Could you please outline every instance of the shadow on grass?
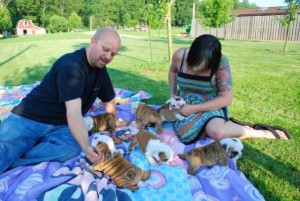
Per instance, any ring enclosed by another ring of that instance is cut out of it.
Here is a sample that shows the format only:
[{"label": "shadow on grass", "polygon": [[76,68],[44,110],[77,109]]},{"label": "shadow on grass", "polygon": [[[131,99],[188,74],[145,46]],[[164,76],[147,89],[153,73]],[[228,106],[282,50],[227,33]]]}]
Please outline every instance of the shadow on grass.
[{"label": "shadow on grass", "polygon": [[17,69],[10,75],[5,77],[5,82],[4,82],[6,86],[11,85],[16,85],[31,84],[41,80],[44,76],[50,69],[53,63],[55,62],[56,58],[54,58],[49,61],[50,65],[41,66],[40,64],[28,67],[25,67],[27,68],[21,70]]},{"label": "shadow on grass", "polygon": [[[115,88],[123,88],[132,91],[145,91],[155,96],[149,100],[146,101],[153,104],[156,103],[164,103],[168,98],[168,87],[166,83],[162,82],[158,83],[146,77],[141,74],[133,73],[128,71],[115,69],[113,66],[108,65],[107,69],[112,80],[113,84]],[[34,83],[37,81],[41,81],[46,74],[51,68],[54,63],[58,58],[51,58],[47,63],[47,65],[43,65],[37,64],[33,66],[29,66],[22,69],[17,69],[11,74],[5,77],[5,86],[14,86]],[[125,55],[120,55],[122,56],[143,61],[143,60],[137,58],[133,58]],[[77,46],[80,48],[85,44],[81,44]],[[126,51],[126,47],[121,47],[123,48],[123,52]],[[158,90],[157,86],[160,86]]]},{"label": "shadow on grass", "polygon": [[[75,45],[72,46],[77,50],[78,49],[79,49],[87,47],[89,44],[90,43],[79,43]],[[66,51],[66,53],[67,53],[67,52]]]},{"label": "shadow on grass", "polygon": [[255,169],[259,169],[260,172],[263,172],[270,177],[270,174],[275,178],[286,181],[292,186],[294,186],[296,189],[299,188],[300,183],[299,176],[300,176],[298,171],[292,164],[288,164],[268,155],[253,147],[246,143],[244,143],[244,154],[243,159],[244,167],[242,167],[244,175],[251,181],[253,185],[257,187],[262,195],[264,196],[266,200],[281,200],[282,196],[280,191],[278,194],[271,189],[268,184],[269,180],[263,177],[259,177],[254,173],[250,173]]},{"label": "shadow on grass", "polygon": [[8,62],[13,61],[11,60],[15,59],[26,51],[33,47],[37,46],[35,45],[30,45],[28,46],[23,50],[16,54],[10,57],[4,61],[0,63],[0,67]]},{"label": "shadow on grass", "polygon": [[[177,44],[182,45],[189,47],[191,44],[193,40],[194,39],[190,39],[174,38],[173,36],[172,40],[173,44]],[[166,45],[168,42],[169,41],[165,38],[151,38],[151,42],[165,43]],[[141,39],[134,39],[137,40],[144,41],[148,42],[149,41],[148,38],[143,38]]]}]

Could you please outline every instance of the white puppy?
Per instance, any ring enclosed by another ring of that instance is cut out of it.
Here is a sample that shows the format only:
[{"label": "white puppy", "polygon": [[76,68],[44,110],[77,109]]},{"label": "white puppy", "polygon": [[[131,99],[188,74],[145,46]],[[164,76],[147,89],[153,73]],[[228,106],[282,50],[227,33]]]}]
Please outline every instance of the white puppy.
[{"label": "white puppy", "polygon": [[169,110],[175,109],[179,109],[181,106],[185,104],[185,102],[182,97],[178,96],[174,97],[173,97],[167,100],[166,103],[170,103]]},{"label": "white puppy", "polygon": [[[160,164],[169,165],[171,165],[171,163],[173,159],[173,152],[169,145],[168,145],[164,143],[159,140],[154,140],[152,139],[148,142],[146,150],[145,155],[151,166],[156,166]],[[161,156],[159,155],[162,153],[164,153],[167,160],[161,160]]]},{"label": "white puppy", "polygon": [[144,129],[142,129],[135,135],[128,149],[128,151],[132,151],[133,150],[135,146],[139,146],[141,150],[145,153],[145,155],[151,166],[157,166],[161,164],[168,165],[170,165],[173,159],[173,151],[170,146],[166,144],[160,139],[150,132]]},{"label": "white puppy", "polygon": [[242,157],[243,145],[243,144],[239,138],[223,138],[225,139],[221,139],[220,142],[221,145],[225,151],[226,155],[230,158],[234,160],[236,160]]},{"label": "white puppy", "polygon": [[118,152],[115,147],[115,145],[112,138],[106,135],[98,133],[96,133],[93,138],[91,144],[93,147],[97,147],[95,146],[99,143],[98,142],[106,143],[108,146],[111,152],[111,153],[113,157],[114,153]]},{"label": "white puppy", "polygon": [[167,100],[166,102],[158,111],[161,117],[161,121],[164,122],[171,122],[177,120],[183,120],[185,117],[180,114],[179,111],[180,107],[184,105],[185,103],[185,102],[182,98],[178,96],[179,97],[173,97]]}]

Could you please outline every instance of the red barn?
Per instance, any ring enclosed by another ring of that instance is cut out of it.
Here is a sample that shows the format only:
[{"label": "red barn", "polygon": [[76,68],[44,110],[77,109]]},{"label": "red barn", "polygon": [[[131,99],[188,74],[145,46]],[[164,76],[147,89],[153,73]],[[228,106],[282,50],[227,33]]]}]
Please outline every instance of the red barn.
[{"label": "red barn", "polygon": [[15,33],[17,36],[28,35],[42,34],[46,34],[46,29],[36,26],[33,24],[32,20],[24,19],[22,19],[18,21],[16,28]]}]

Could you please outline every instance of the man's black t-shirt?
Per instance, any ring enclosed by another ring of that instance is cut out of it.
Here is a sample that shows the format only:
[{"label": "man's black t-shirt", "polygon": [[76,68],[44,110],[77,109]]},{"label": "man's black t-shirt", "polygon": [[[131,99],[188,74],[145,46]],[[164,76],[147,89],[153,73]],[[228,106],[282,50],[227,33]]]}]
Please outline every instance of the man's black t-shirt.
[{"label": "man's black t-shirt", "polygon": [[22,100],[20,104],[13,109],[12,113],[16,114],[29,119],[43,123],[55,125],[60,125],[67,124],[65,101],[67,101],[78,98],[81,98],[82,102],[82,115],[86,114],[91,107],[97,97],[98,97],[104,102],[110,102],[115,96],[114,89],[109,76],[105,67],[101,69],[91,67],[88,63],[86,55],[85,48],[82,48],[72,53],[66,54],[57,60],[49,72],[45,76],[41,83],[37,86]]}]

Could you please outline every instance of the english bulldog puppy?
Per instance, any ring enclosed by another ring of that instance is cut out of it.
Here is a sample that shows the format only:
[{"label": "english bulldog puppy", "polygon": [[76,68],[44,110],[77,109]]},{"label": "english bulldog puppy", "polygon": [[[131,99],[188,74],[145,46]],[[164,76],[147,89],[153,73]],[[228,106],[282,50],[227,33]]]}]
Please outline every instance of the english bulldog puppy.
[{"label": "english bulldog puppy", "polygon": [[[91,143],[91,147],[92,145],[95,149],[99,143],[102,143],[106,145],[101,148],[105,148],[104,147],[107,146],[107,149],[104,150],[103,153],[110,153],[110,156],[113,156],[117,151],[118,153],[118,151],[115,146],[115,144],[112,138],[104,134],[98,133],[96,133],[93,137]],[[99,150],[98,150],[99,152],[101,151]]]},{"label": "english bulldog puppy", "polygon": [[134,147],[138,145],[143,152],[144,152],[147,159],[151,166],[157,166],[161,164],[170,165],[173,159],[173,151],[170,146],[164,143],[160,139],[150,132],[144,129],[141,129],[134,137],[134,138],[131,143],[128,150],[131,151],[135,148]]},{"label": "english bulldog puppy", "polygon": [[104,153],[105,157],[107,156],[104,161],[99,162],[95,164],[93,164],[92,169],[92,170],[96,171],[100,171],[109,176],[115,183],[119,188],[124,188],[129,189],[133,192],[137,190],[139,181],[148,179],[149,178],[151,173],[145,171],[126,160],[120,152],[115,152],[114,156],[110,156],[110,149],[108,149],[109,145],[100,141],[96,146],[95,148],[98,153]]},{"label": "english bulldog puppy", "polygon": [[106,131],[113,133],[115,132],[115,124],[116,118],[115,120],[115,115],[111,113],[103,113],[105,114],[100,114],[95,116],[87,117],[84,118],[84,120],[86,124],[90,135],[97,132]]},{"label": "english bulldog puppy", "polygon": [[236,160],[242,157],[243,145],[242,141],[238,138],[225,138],[220,140],[220,143],[225,151],[226,155],[230,158],[234,160]]},{"label": "english bulldog puppy", "polygon": [[169,108],[169,110],[176,109],[178,109],[185,104],[185,102],[182,97],[178,96],[174,96],[176,97],[172,97],[166,101],[166,104],[170,103]]},{"label": "english bulldog puppy", "polygon": [[159,132],[159,135],[162,131],[162,125],[160,116],[157,111],[153,108],[144,103],[139,102],[138,106],[135,113],[136,113],[136,124],[137,124],[139,129],[143,129],[148,125],[153,125],[153,123],[155,127],[158,134]]},{"label": "english bulldog puppy", "polygon": [[179,158],[186,160],[188,161],[189,167],[187,171],[189,174],[194,175],[196,171],[197,170],[202,166],[207,166],[209,167],[214,165],[219,164],[223,166],[227,166],[228,165],[227,161],[227,157],[224,150],[221,145],[219,140],[205,146],[196,148],[193,149],[184,154],[178,154]]}]

